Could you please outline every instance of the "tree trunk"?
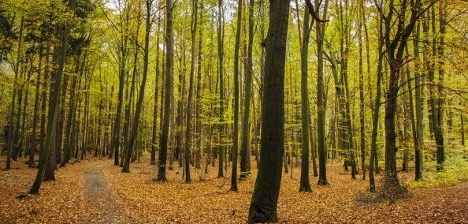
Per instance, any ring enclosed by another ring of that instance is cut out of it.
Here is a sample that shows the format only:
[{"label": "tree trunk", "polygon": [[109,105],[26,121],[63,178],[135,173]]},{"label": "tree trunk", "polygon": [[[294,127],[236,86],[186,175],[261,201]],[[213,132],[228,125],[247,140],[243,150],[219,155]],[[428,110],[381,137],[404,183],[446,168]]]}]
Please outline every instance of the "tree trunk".
[{"label": "tree trunk", "polygon": [[223,167],[224,161],[224,141],[223,139],[225,131],[224,118],[224,70],[223,72],[224,66],[224,19],[223,0],[218,0],[218,20],[217,28],[218,60],[218,65],[219,87],[219,100],[220,106],[219,113],[220,121],[218,133],[219,133],[218,150],[218,178],[224,177]]},{"label": "tree trunk", "polygon": [[377,144],[378,126],[379,118],[381,91],[381,81],[383,74],[382,75],[383,63],[383,58],[384,54],[383,49],[383,29],[382,25],[379,25],[379,37],[378,54],[377,75],[376,94],[374,103],[373,107],[372,122],[371,152],[370,156],[369,169],[369,182],[370,186],[369,189],[372,193],[376,190],[375,186],[374,169],[378,167],[374,165],[377,158]]},{"label": "tree trunk", "polygon": [[366,177],[366,168],[365,164],[366,154],[365,147],[366,149],[365,130],[365,116],[364,83],[363,60],[363,53],[362,32],[362,28],[363,23],[366,23],[363,2],[359,6],[359,12],[361,16],[358,20],[359,21],[358,34],[359,56],[359,63],[358,61],[359,69],[359,97],[360,101],[359,106],[359,112],[360,134],[360,140],[361,162],[361,168],[363,173],[362,178],[364,181]]},{"label": "tree trunk", "polygon": [[[160,60],[159,62],[160,48],[158,47],[156,49],[156,66],[155,71],[156,69],[155,77],[156,75],[155,84],[154,94],[153,115],[153,120],[152,124],[153,124],[152,130],[151,159],[150,161],[151,165],[156,165],[156,160],[157,128],[158,97],[158,87],[161,74],[160,73]],[[157,36],[156,45],[157,46],[159,46],[160,42],[160,18],[158,15],[157,22],[157,27],[156,32]]]},{"label": "tree trunk", "polygon": [[237,182],[237,169],[238,157],[239,127],[239,98],[241,97],[239,93],[239,81],[240,77],[239,64],[240,57],[239,59],[240,44],[241,30],[243,6],[243,0],[238,0],[237,22],[235,43],[234,54],[234,100],[233,131],[232,161],[231,187],[230,190],[233,191],[238,191]]},{"label": "tree trunk", "polygon": [[[386,49],[387,59],[390,70],[388,85],[386,96],[385,115],[385,155],[386,183],[399,186],[396,167],[396,155],[397,149],[396,144],[395,117],[397,106],[397,102],[399,87],[399,79],[402,73],[404,62],[403,58],[409,37],[413,31],[421,12],[421,1],[419,0],[409,2],[405,0],[399,5],[400,9],[397,11],[393,1],[389,3],[389,9],[386,15],[381,14],[384,25],[384,41]],[[412,9],[409,18],[407,15],[407,9]],[[387,191],[391,189],[384,189]]]},{"label": "tree trunk", "polygon": [[189,89],[187,107],[187,113],[185,139],[184,153],[185,183],[191,183],[190,168],[190,159],[192,143],[192,109],[193,99],[194,85],[196,58],[196,40],[198,17],[198,0],[194,0],[192,3],[192,9],[191,32],[191,62],[189,84]]},{"label": "tree trunk", "polygon": [[240,165],[241,169],[240,179],[246,179],[250,173],[250,133],[249,129],[250,125],[250,113],[252,93],[252,89],[253,63],[252,48],[254,35],[254,0],[249,0],[249,4],[248,9],[249,10],[248,27],[249,33],[247,51],[247,64],[245,74],[245,80],[244,84],[245,92],[244,111],[242,125],[242,132],[241,155],[241,161]]},{"label": "tree trunk", "polygon": [[419,54],[420,50],[419,48],[420,30],[420,22],[417,23],[415,37],[413,43],[415,62],[415,101],[416,125],[415,129],[416,131],[415,152],[415,180],[418,181],[422,179],[422,171],[423,173],[422,167],[423,159],[422,155],[423,135],[423,130],[424,132],[423,125],[423,94],[422,79],[420,71],[420,65],[421,63]]},{"label": "tree trunk", "polygon": [[[40,87],[42,72],[42,63],[44,58],[43,51],[43,46],[40,47],[39,58],[39,66],[38,64],[39,71],[37,72],[37,76],[35,88],[35,94],[34,107],[32,125],[32,132],[30,140],[31,140],[31,144],[29,152],[29,159],[28,163],[29,167],[33,167],[34,165],[34,158],[35,152],[37,149],[37,129],[39,117],[39,109],[40,91]],[[47,72],[46,70],[44,73]]]},{"label": "tree trunk", "polygon": [[[44,149],[41,149],[39,164],[39,168],[37,174],[33,183],[29,191],[30,194],[38,194],[43,178],[51,149],[54,145],[54,139],[56,132],[56,124],[57,116],[59,108],[58,106],[60,98],[59,96],[60,94],[61,83],[64,72],[65,65],[67,53],[68,37],[69,37],[70,27],[64,27],[63,32],[61,37],[61,41],[60,52],[58,60],[58,67],[56,71],[56,75],[54,76],[53,89],[49,103],[49,108],[47,128],[47,136]],[[75,0],[70,0],[69,8],[74,9],[75,5]]]},{"label": "tree trunk", "polygon": [[[326,170],[327,151],[326,146],[326,135],[325,131],[326,119],[326,105],[324,81],[324,65],[323,58],[324,54],[323,50],[323,46],[325,34],[325,23],[321,23],[317,25],[316,32],[317,58],[317,139],[318,143],[319,165],[319,176],[318,185],[328,185]],[[325,0],[324,4],[323,13],[323,17],[325,18],[327,13],[328,7],[328,0]],[[318,4],[316,4],[316,8],[320,8]]]},{"label": "tree trunk", "polygon": [[464,117],[463,112],[460,112],[461,129],[461,143],[464,147],[465,143],[465,135],[464,131],[465,133],[464,128]]},{"label": "tree trunk", "polygon": [[286,43],[290,1],[275,0],[271,0],[270,4],[269,30],[265,41],[266,53],[265,73],[264,88],[262,104],[262,130],[261,151],[259,169],[251,202],[249,212],[248,223],[264,222],[277,222],[277,203],[279,194],[281,179],[281,162],[284,152],[284,83]]},{"label": "tree trunk", "polygon": [[308,65],[307,61],[308,57],[308,48],[311,28],[309,27],[310,21],[310,17],[309,13],[306,8],[304,12],[303,30],[303,38],[301,46],[301,94],[302,132],[302,138],[301,169],[301,174],[299,190],[301,192],[312,192],[309,179],[309,153],[310,149],[309,144],[309,114],[308,109],[309,105],[308,88]]},{"label": "tree trunk", "polygon": [[135,145],[136,138],[138,133],[138,129],[140,120],[140,115],[142,111],[142,107],[144,99],[145,89],[147,77],[148,70],[149,52],[149,39],[151,28],[151,10],[152,0],[147,0],[146,3],[145,35],[143,63],[142,79],[138,95],[138,99],[134,116],[133,122],[134,122],[131,129],[130,134],[126,147],[126,154],[122,170],[123,173],[130,172],[129,165],[130,167],[130,161]]},{"label": "tree trunk", "polygon": [[[442,170],[445,159],[444,136],[444,118],[445,110],[444,106],[445,98],[444,88],[445,70],[444,66],[445,62],[445,36],[447,23],[446,19],[447,15],[446,9],[447,5],[447,0],[440,0],[439,3],[439,37],[437,53],[438,55],[438,70],[439,74],[438,87],[438,99],[436,100],[437,106],[438,111],[436,119],[438,120],[437,124],[438,134],[436,135],[437,153],[437,169]],[[434,20],[436,19],[434,15]]]},{"label": "tree trunk", "polygon": [[172,0],[166,0],[166,43],[165,47],[166,57],[165,61],[166,61],[165,89],[164,108],[164,118],[161,136],[160,141],[160,149],[158,161],[158,174],[157,181],[166,181],[166,170],[167,152],[169,132],[169,125],[171,117],[171,103],[173,95],[173,59],[174,55],[173,46],[173,5]]},{"label": "tree trunk", "polygon": [[[202,6],[200,9],[200,22],[198,32],[199,37],[198,44],[197,67],[198,68],[197,73],[197,82],[196,103],[196,108],[195,112],[196,116],[196,125],[195,132],[197,133],[196,144],[196,156],[195,169],[201,169],[202,143],[203,143],[202,138],[203,138],[202,121],[201,115],[202,113],[202,101],[201,94],[202,96],[203,87],[202,82],[203,84],[202,65],[202,58],[203,54],[202,50],[203,44],[203,31],[204,27],[202,25],[203,19],[203,1],[201,1],[200,6]],[[208,165],[210,157],[211,150],[212,149],[208,148],[209,151],[206,158],[207,160],[207,165]],[[208,70],[209,75],[211,76],[211,59]],[[211,142],[211,132],[208,140],[209,138]],[[211,131],[211,126],[209,130]],[[212,32],[209,34],[212,35]]]}]

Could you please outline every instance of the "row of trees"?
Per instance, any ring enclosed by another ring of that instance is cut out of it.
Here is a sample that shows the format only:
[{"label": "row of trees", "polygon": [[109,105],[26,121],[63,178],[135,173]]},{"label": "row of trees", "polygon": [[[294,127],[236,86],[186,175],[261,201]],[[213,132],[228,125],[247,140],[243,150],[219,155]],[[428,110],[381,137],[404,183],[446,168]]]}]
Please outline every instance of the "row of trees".
[{"label": "row of trees", "polygon": [[368,174],[371,192],[375,190],[375,172],[379,172],[379,158],[385,158],[385,174],[397,184],[397,157],[402,161],[402,170],[408,170],[413,159],[415,166],[415,180],[422,179],[424,160],[431,161],[433,153],[439,169],[443,169],[445,139],[464,141],[465,82],[463,58],[466,53],[466,3],[462,1],[330,1],[252,1],[194,0],[190,2],[166,0],[118,0],[110,2],[82,0],[27,2],[5,0],[0,3],[0,57],[1,61],[0,122],[4,128],[4,146],[1,152],[7,155],[6,169],[10,169],[10,160],[27,155],[29,166],[35,166],[35,152],[39,150],[39,171],[30,193],[37,193],[42,179],[53,180],[57,166],[65,166],[72,158],[79,160],[90,154],[114,159],[114,165],[122,165],[122,172],[130,172],[130,164],[144,153],[151,154],[151,163],[158,166],[156,181],[166,181],[166,169],[172,169],[176,160],[184,169],[185,182],[191,182],[190,166],[207,171],[210,164],[218,163],[218,177],[224,177],[231,163],[231,190],[236,191],[238,178],[247,179],[251,170],[250,157],[254,155],[259,171],[251,208],[251,221],[274,221],[282,169],[301,161],[300,191],[312,191],[309,176],[309,159],[319,184],[327,185],[326,160],[343,159],[346,169],[350,166],[353,179],[361,169],[363,180]]}]

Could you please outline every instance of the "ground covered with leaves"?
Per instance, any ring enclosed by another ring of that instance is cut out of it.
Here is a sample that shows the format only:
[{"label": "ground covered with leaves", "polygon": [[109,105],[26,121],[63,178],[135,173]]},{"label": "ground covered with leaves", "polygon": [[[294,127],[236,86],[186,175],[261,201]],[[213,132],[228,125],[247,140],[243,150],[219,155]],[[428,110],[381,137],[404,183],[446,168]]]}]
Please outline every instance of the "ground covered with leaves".
[{"label": "ground covered with leaves", "polygon": [[[11,171],[0,171],[0,223],[246,223],[249,205],[257,171],[253,171],[247,180],[239,181],[239,192],[231,192],[229,174],[224,178],[217,178],[217,167],[208,166],[208,173],[192,168],[192,183],[186,184],[182,178],[183,170],[176,163],[173,170],[168,170],[166,183],[155,182],[157,167],[149,164],[148,158],[142,158],[141,162],[131,164],[130,173],[121,173],[121,167],[111,165],[113,160],[103,159],[89,159],[60,168],[56,173],[56,181],[43,183],[39,195],[30,195],[19,200],[17,196],[28,191],[36,173],[36,169],[27,167],[22,161],[13,162]],[[363,203],[356,200],[357,196],[368,188],[368,181],[363,180],[360,174],[356,180],[352,180],[349,173],[344,171],[340,162],[330,162],[328,166],[329,186],[316,186],[317,179],[311,176],[312,193],[299,193],[300,167],[295,167],[283,176],[278,207],[279,222],[286,223],[468,223],[468,182],[464,181],[454,184],[432,187],[410,184],[411,198],[381,203]],[[403,182],[410,182],[413,176],[412,172],[402,173],[398,174]],[[0,157],[0,166],[4,167],[4,157]]]}]

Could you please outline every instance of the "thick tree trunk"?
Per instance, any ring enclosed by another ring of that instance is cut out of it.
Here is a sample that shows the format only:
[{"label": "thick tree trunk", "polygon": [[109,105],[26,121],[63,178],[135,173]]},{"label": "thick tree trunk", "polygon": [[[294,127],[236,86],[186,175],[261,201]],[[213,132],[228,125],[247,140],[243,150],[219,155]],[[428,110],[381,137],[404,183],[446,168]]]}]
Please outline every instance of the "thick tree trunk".
[{"label": "thick tree trunk", "polygon": [[[58,106],[60,98],[60,91],[62,79],[64,72],[65,65],[67,53],[67,49],[70,27],[65,27],[62,34],[61,41],[60,52],[58,60],[58,67],[55,76],[52,78],[54,79],[53,86],[53,91],[51,94],[51,98],[49,102],[49,108],[47,128],[47,136],[44,149],[41,149],[39,164],[39,168],[35,179],[29,191],[30,194],[38,194],[44,175],[49,157],[48,159],[52,147],[54,147],[54,143],[56,131],[56,124],[57,116],[59,108]],[[75,5],[75,0],[70,0],[70,8],[73,9]]]},{"label": "thick tree trunk", "polygon": [[166,64],[165,87],[164,110],[164,117],[162,131],[160,141],[160,148],[158,162],[158,172],[157,181],[166,181],[166,167],[169,131],[169,125],[171,117],[171,103],[173,95],[173,59],[174,55],[173,46],[173,5],[172,0],[166,0],[166,48],[165,50],[166,54],[166,58],[165,60]]},{"label": "thick tree trunk", "polygon": [[262,122],[261,160],[249,211],[248,223],[265,222],[273,222],[277,221],[277,203],[279,194],[281,179],[281,162],[284,152],[284,83],[286,42],[289,12],[289,1],[277,0],[270,0],[270,25],[267,37],[265,41],[266,53],[265,73],[264,88],[262,104]]}]

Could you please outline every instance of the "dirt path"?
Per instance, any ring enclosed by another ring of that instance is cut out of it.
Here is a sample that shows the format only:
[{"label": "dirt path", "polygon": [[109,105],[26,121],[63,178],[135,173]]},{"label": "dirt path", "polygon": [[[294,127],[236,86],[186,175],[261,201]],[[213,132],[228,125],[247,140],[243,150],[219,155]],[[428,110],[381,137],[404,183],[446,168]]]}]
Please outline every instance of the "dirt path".
[{"label": "dirt path", "polygon": [[106,164],[105,161],[99,161],[89,165],[84,171],[85,183],[85,197],[87,202],[87,206],[92,206],[96,212],[96,214],[93,214],[96,223],[103,223],[110,224],[123,223],[121,220],[119,209],[115,204],[111,197],[111,191],[108,186],[106,179],[103,173],[103,168]]}]

